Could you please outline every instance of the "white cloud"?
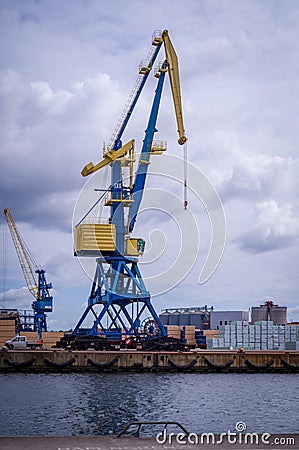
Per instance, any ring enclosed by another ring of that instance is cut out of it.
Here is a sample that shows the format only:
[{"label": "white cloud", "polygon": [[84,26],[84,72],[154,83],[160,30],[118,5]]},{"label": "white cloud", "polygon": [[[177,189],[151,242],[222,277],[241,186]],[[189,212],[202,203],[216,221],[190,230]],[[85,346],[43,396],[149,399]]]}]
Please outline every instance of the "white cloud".
[{"label": "white cloud", "polygon": [[299,305],[295,305],[294,307],[288,308],[288,320],[291,321],[299,321]]},{"label": "white cloud", "polygon": [[27,287],[22,287],[18,289],[10,289],[5,292],[0,293],[0,301],[2,306],[9,309],[15,309],[13,308],[24,309],[30,309],[31,307],[32,301],[34,301],[34,299],[30,294]]},{"label": "white cloud", "polygon": [[256,225],[249,231],[240,237],[240,246],[244,249],[254,253],[263,252],[288,247],[298,239],[299,225],[299,218],[294,215],[292,206],[286,203],[280,204],[274,201],[270,201],[268,202],[264,202],[256,206],[255,210],[256,220]]},{"label": "white cloud", "polygon": [[278,187],[281,192],[284,188],[284,184],[288,184],[289,170],[295,162],[291,157],[284,158],[280,156],[271,156],[262,154],[248,155],[246,154],[241,156],[239,160],[233,164],[231,176],[227,179],[219,186],[221,195],[224,200],[234,197],[254,196],[256,198],[257,193],[266,196]]},{"label": "white cloud", "polygon": [[68,245],[66,248],[62,249],[58,247],[53,255],[47,262],[47,270],[51,275],[55,281],[55,285],[57,283],[67,285],[71,285],[74,287],[89,287],[88,281],[83,274],[82,270],[79,264],[74,257],[71,251],[71,245]]},{"label": "white cloud", "polygon": [[[17,72],[9,70],[1,74],[0,87],[2,110],[0,115],[2,124],[0,138],[5,151],[2,155],[1,195],[0,200],[18,213],[18,220],[32,220],[36,225],[59,228],[68,219],[70,224],[71,209],[66,206],[75,201],[73,194],[83,181],[80,175],[80,171],[87,161],[86,150],[89,158],[94,154],[95,158],[99,158],[99,136],[110,128],[115,106],[123,100],[117,84],[104,74],[98,74],[72,86],[66,90],[53,90],[47,82],[38,82],[26,83]],[[16,195],[16,190],[22,193],[22,197]]]},{"label": "white cloud", "polygon": [[236,67],[240,64],[241,60],[246,59],[249,45],[249,40],[244,31],[236,30],[238,31],[233,31],[232,35],[225,35],[199,40],[193,40],[187,52],[187,56],[197,55],[196,66],[193,61],[193,67],[196,72],[209,74],[209,76],[214,75],[214,72],[220,72],[228,68]]},{"label": "white cloud", "polygon": [[51,88],[47,82],[37,81],[39,82],[31,82],[30,84],[32,96],[33,97],[32,102],[36,104],[37,109],[41,110],[42,114],[59,115],[63,112],[67,106],[68,102],[74,95],[69,91],[59,90],[55,92]]}]

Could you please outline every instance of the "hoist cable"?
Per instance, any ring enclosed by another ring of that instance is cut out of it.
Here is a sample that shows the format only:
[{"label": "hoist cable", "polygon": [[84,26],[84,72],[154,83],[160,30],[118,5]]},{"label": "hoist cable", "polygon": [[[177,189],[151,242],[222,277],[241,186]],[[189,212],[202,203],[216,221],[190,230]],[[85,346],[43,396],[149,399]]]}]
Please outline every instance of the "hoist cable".
[{"label": "hoist cable", "polygon": [[184,209],[186,210],[188,205],[187,194],[188,187],[187,180],[188,174],[187,170],[188,162],[187,145],[187,142],[186,144],[185,142],[183,152],[184,150],[184,196],[183,194],[184,200]]},{"label": "hoist cable", "polygon": [[4,309],[6,306],[6,263],[7,265],[6,256],[6,234],[5,236],[6,224],[5,217],[3,214],[3,232],[2,236],[3,240],[3,244],[2,249],[3,247],[3,258],[2,275],[3,281],[2,285],[3,287],[3,291],[2,296],[3,294],[2,302]]}]

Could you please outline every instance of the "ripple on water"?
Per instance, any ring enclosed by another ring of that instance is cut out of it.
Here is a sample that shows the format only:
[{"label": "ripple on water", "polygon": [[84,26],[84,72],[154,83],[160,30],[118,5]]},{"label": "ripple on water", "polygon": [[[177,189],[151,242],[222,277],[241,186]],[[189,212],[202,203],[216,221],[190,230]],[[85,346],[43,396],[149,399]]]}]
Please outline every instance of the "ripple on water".
[{"label": "ripple on water", "polygon": [[[197,433],[210,432],[220,433],[235,429],[236,422],[241,421],[246,423],[248,432],[291,433],[298,432],[297,420],[299,411],[298,402],[294,402],[299,386],[299,377],[295,374],[111,374],[0,374],[0,395],[1,401],[0,424],[0,436],[29,435],[63,435],[87,435],[114,434],[121,430],[128,422],[145,420],[152,421],[164,420],[179,421],[191,432]],[[18,421],[14,420],[17,413]],[[149,434],[155,434],[152,429]]]}]

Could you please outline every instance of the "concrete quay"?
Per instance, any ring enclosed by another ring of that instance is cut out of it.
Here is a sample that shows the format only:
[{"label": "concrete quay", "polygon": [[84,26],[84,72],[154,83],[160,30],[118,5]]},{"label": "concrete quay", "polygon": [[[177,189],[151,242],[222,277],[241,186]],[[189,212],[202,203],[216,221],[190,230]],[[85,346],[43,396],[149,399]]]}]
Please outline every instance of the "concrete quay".
[{"label": "concrete quay", "polygon": [[239,352],[231,350],[197,350],[185,352],[170,352],[164,351],[156,352],[131,350],[109,351],[76,351],[55,349],[43,350],[13,350],[1,349],[0,354],[0,372],[14,372],[18,371],[27,372],[96,372],[100,371],[109,372],[127,371],[132,372],[144,371],[153,372],[196,372],[200,373],[209,372],[242,372],[246,373],[263,372],[299,372],[299,351],[249,351]]},{"label": "concrete quay", "polygon": [[205,438],[202,444],[199,438],[199,443],[183,443],[184,438],[179,444],[174,437],[170,442],[158,443],[155,438],[140,438],[126,437],[116,438],[112,436],[70,436],[64,437],[60,436],[36,437],[0,437],[0,446],[1,450],[153,450],[190,449],[194,450],[199,449],[211,449],[216,447],[222,449],[240,449],[257,450],[266,449],[274,445],[275,449],[294,449],[298,448],[299,442],[299,434],[291,435],[268,435],[264,437],[257,435],[251,440],[249,439],[245,444],[245,434],[242,438],[242,442],[234,442],[235,437],[231,437],[231,440],[223,438],[220,444],[220,435],[214,435],[214,444],[210,438],[209,444]]}]

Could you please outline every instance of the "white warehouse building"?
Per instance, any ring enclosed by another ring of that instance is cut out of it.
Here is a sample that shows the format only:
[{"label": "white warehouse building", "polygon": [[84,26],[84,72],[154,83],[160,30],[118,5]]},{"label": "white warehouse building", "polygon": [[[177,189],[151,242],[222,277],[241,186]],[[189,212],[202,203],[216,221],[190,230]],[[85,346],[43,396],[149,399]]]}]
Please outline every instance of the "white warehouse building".
[{"label": "white warehouse building", "polygon": [[210,328],[213,329],[218,329],[222,325],[228,325],[233,321],[249,321],[249,312],[247,311],[214,311],[214,310],[210,312]]}]

